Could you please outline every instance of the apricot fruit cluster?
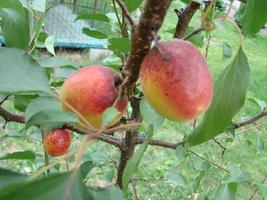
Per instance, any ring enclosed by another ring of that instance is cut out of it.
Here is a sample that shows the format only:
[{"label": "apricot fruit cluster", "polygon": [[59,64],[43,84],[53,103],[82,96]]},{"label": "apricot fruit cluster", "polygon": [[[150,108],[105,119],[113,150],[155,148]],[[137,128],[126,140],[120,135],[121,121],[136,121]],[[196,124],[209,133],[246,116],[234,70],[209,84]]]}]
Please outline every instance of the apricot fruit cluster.
[{"label": "apricot fruit cluster", "polygon": [[198,115],[207,110],[212,100],[213,92],[213,84],[211,75],[209,71],[207,62],[197,47],[187,41],[174,39],[174,40],[159,42],[158,46],[150,51],[143,60],[140,71],[140,78],[141,84],[145,98],[154,110],[166,118],[173,121],[187,121],[196,118]]}]

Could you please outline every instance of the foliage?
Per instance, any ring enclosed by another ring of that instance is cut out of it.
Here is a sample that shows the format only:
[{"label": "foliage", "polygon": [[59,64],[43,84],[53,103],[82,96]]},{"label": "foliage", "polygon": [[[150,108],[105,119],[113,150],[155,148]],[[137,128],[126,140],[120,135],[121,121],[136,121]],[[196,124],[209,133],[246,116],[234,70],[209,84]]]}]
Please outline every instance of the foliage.
[{"label": "foliage", "polygon": [[[257,71],[254,67],[258,62],[257,54],[250,49],[258,49],[257,42],[261,43],[267,40],[248,39],[243,42],[241,33],[235,23],[230,20],[230,25],[225,23],[227,20],[216,17],[213,12],[226,12],[223,1],[217,1],[210,19],[203,18],[208,13],[210,2],[206,3],[205,12],[198,12],[186,30],[186,35],[192,33],[200,24],[205,26],[211,22],[215,24],[213,31],[206,27],[203,31],[190,38],[191,42],[208,51],[210,38],[214,36],[221,42],[220,47],[214,45],[207,54],[215,80],[214,99],[208,111],[195,122],[196,129],[189,123],[177,123],[169,122],[155,112],[144,99],[138,81],[132,95],[138,100],[143,121],[136,136],[142,143],[126,161],[122,179],[124,193],[118,188],[114,186],[115,170],[118,166],[119,152],[111,146],[100,143],[93,144],[86,149],[79,134],[87,131],[72,129],[74,142],[69,153],[57,159],[48,158],[41,146],[44,131],[64,126],[71,127],[78,124],[79,118],[76,113],[62,112],[58,92],[65,79],[80,68],[59,55],[54,48],[55,37],[47,34],[42,28],[46,14],[45,1],[9,0],[0,2],[0,29],[5,41],[5,47],[0,49],[0,116],[5,117],[2,108],[12,113],[18,113],[15,119],[5,118],[8,129],[0,132],[0,144],[27,142],[27,149],[19,149],[16,145],[13,151],[2,152],[0,157],[1,167],[17,169],[21,174],[4,168],[0,168],[0,199],[18,199],[18,192],[20,199],[120,199],[133,199],[137,189],[144,199],[185,199],[189,197],[204,199],[235,199],[247,183],[254,190],[254,184],[266,196],[266,187],[257,176],[257,180],[246,171],[253,166],[246,162],[246,167],[236,166],[234,160],[242,160],[242,150],[246,149],[251,155],[264,159],[266,136],[254,136],[244,137],[243,141],[236,138],[237,119],[245,122],[248,116],[242,116],[246,108],[251,117],[257,110],[265,112],[267,98],[262,93],[263,69],[266,62]],[[144,9],[144,1],[125,0],[116,2],[124,3],[125,7],[113,1],[115,9],[111,12],[82,14],[75,20],[88,20],[96,24],[94,28],[84,27],[82,32],[91,37],[106,40],[108,49],[114,53],[101,62],[117,70],[127,61],[127,57],[133,49],[132,33],[126,15],[133,15],[135,20],[140,18],[140,11]],[[239,14],[243,33],[247,36],[256,35],[267,21],[267,1],[248,0]],[[169,9],[160,33],[163,39],[170,39],[175,31],[174,24],[177,20],[173,9],[187,6],[189,2],[179,3],[174,1]],[[170,150],[165,149],[153,151],[149,145],[157,143],[162,145],[163,140],[173,142]],[[212,142],[214,137],[221,147],[228,146],[225,161],[218,159],[220,152]],[[118,111],[112,107],[104,112],[104,124],[113,120]],[[50,56],[42,56],[39,46],[45,47]],[[105,134],[95,132],[95,138],[90,138],[92,142]],[[120,139],[120,133],[114,132],[111,138]],[[129,107],[127,112],[135,114],[134,106]],[[249,82],[250,72],[249,65],[253,66],[251,82]],[[179,131],[183,134],[170,134],[169,130]],[[218,70],[217,63],[221,63],[225,70]],[[12,121],[25,124],[20,126],[8,123]],[[119,146],[120,150],[126,152],[127,146]],[[237,35],[241,38],[238,44],[234,39]],[[158,184],[146,184],[155,179]],[[184,140],[185,147],[176,142]],[[159,195],[165,189],[165,197]],[[130,188],[129,183],[134,187],[133,192]],[[177,161],[172,158],[176,153]],[[223,138],[221,144],[217,139]],[[121,8],[130,11],[125,13]],[[262,79],[254,79],[256,75]],[[151,140],[158,136],[159,140]],[[153,180],[145,180],[148,176]],[[224,135],[225,131],[232,134]],[[236,148],[243,148],[239,152]],[[154,188],[159,194],[153,192]],[[0,145],[0,150],[5,149]],[[230,150],[235,155],[230,155]],[[111,151],[110,155],[104,154]],[[262,51],[266,50],[266,44]]]}]

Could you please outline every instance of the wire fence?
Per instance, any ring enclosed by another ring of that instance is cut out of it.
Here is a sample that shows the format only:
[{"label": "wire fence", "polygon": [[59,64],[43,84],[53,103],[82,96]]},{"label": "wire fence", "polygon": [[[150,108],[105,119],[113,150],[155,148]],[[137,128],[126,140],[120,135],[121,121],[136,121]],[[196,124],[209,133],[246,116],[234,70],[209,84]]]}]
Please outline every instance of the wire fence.
[{"label": "wire fence", "polygon": [[60,4],[64,4],[68,6],[72,11],[72,12],[76,14],[95,13],[103,13],[111,10],[111,9],[110,1],[108,0],[48,0],[49,7],[50,6],[54,6]]}]

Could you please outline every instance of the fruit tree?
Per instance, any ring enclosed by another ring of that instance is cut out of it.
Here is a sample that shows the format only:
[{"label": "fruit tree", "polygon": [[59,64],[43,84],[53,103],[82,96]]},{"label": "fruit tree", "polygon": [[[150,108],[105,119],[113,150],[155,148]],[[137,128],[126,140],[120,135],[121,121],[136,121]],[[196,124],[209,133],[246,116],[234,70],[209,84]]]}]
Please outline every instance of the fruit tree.
[{"label": "fruit tree", "polygon": [[[38,199],[82,199],[86,200],[159,199],[253,199],[267,196],[266,178],[260,181],[257,177],[266,172],[260,170],[253,175],[231,162],[225,161],[224,155],[229,158],[228,150],[238,136],[237,128],[241,132],[255,130],[267,131],[263,119],[267,116],[266,103],[266,84],[251,79],[249,58],[255,56],[258,52],[246,53],[249,49],[246,41],[257,40],[258,34],[267,22],[267,0],[231,0],[227,3],[221,0],[202,1],[198,0],[108,0],[110,7],[105,13],[84,13],[77,16],[76,21],[81,20],[89,21],[91,25],[82,29],[83,34],[104,41],[110,53],[105,59],[100,59],[94,64],[87,63],[81,66],[61,56],[55,47],[55,37],[48,34],[43,26],[49,9],[46,0],[1,0],[0,5],[0,33],[3,37],[0,53],[0,123],[3,127],[0,132],[0,199],[25,200]],[[247,92],[253,83],[262,89],[263,100],[252,94],[258,94],[256,90]],[[256,146],[258,152],[264,151],[264,141],[257,137]],[[252,110],[248,101],[254,102],[258,109]],[[267,52],[266,39],[259,43]],[[243,116],[244,105],[247,105],[249,115]],[[11,142],[12,149],[4,148],[7,141]],[[244,137],[251,149],[252,142]],[[177,157],[177,162],[172,156],[174,151]],[[236,3],[240,4],[239,10],[235,7]],[[172,131],[166,131],[168,127],[172,127]],[[240,157],[245,158],[240,149]],[[218,44],[223,46],[218,51]],[[24,149],[18,148],[23,143]]]}]

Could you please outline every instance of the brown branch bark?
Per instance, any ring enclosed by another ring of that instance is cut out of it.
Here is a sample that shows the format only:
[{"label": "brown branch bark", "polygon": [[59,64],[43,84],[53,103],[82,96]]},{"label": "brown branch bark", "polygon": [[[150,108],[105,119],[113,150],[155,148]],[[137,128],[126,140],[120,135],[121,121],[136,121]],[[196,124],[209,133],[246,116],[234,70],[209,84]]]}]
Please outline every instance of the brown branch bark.
[{"label": "brown branch bark", "polygon": [[[123,173],[128,161],[132,156],[134,153],[134,152],[136,145],[136,140],[138,136],[138,129],[130,131],[126,131],[126,135],[123,142],[123,148],[121,148],[121,153],[120,160],[118,168],[118,172],[116,184],[121,188],[122,188],[122,183]],[[140,104],[140,99],[136,98],[131,98],[130,101],[132,109],[133,109],[131,117],[132,118],[136,120],[136,122],[138,122],[142,121],[142,119],[139,108]]]},{"label": "brown branch bark", "polygon": [[[93,132],[89,132],[81,130],[70,125],[65,125],[62,127],[73,131],[79,134],[83,134],[84,135],[88,134],[92,135],[92,138],[95,139],[100,140],[107,143],[111,144],[117,147],[122,148],[122,141],[116,137],[104,134],[98,134]],[[11,113],[0,106],[0,116],[2,116],[6,122],[10,122],[25,123],[25,119],[24,116]]]},{"label": "brown branch bark", "polygon": [[121,87],[118,99],[119,99],[125,96],[131,96],[132,91],[134,87],[136,81],[138,80],[141,64],[144,58],[148,52],[150,48],[153,39],[152,34],[157,32],[161,26],[166,13],[171,1],[172,0],[147,0],[145,5],[144,10],[140,18],[138,25],[134,25],[132,28],[131,50],[125,65],[123,69],[123,74],[125,79]]},{"label": "brown branch bark", "polygon": [[[106,135],[111,133],[111,132],[128,130],[129,131],[137,131],[140,124],[139,122],[135,122],[137,123],[133,123],[132,122],[133,126],[128,125],[128,126],[115,127],[108,129],[103,133],[105,134],[98,135],[96,139],[106,142],[110,144],[113,144],[119,147],[123,148],[122,144],[118,143],[123,141],[113,136],[108,135]],[[0,105],[0,115],[5,121],[10,122],[25,123],[25,121],[24,116],[11,113],[2,107]],[[235,129],[238,129],[247,125],[255,123],[258,120],[266,116],[267,116],[267,110],[263,110],[263,111],[248,119],[244,121],[235,124]],[[162,141],[160,140],[152,139],[149,144],[151,145],[164,147],[167,148],[174,149],[179,145],[184,145],[186,141],[183,141],[178,143],[174,143]],[[71,130],[80,134],[94,134],[93,132],[89,132],[83,131],[70,125],[65,125],[62,127]],[[144,138],[138,137],[135,140],[135,144],[141,144],[144,142]]]},{"label": "brown branch bark", "polygon": [[246,126],[246,125],[254,123],[259,119],[263,117],[267,116],[267,111],[266,109],[261,112],[257,114],[253,117],[246,120],[242,122],[236,123],[234,125],[235,128],[237,129],[241,127]]},{"label": "brown branch bark", "polygon": [[77,128],[70,125],[64,125],[63,128],[74,131],[75,132],[79,134],[86,135],[90,135],[92,139],[94,139],[102,141],[115,146],[119,148],[122,148],[122,140],[113,136],[104,134],[99,134],[92,132],[83,131],[83,130]]},{"label": "brown branch bark", "polygon": [[179,13],[178,14],[179,19],[176,26],[176,30],[174,34],[174,38],[181,38],[183,37],[188,26],[193,16],[200,6],[200,4],[194,1],[191,1],[183,11]]},{"label": "brown branch bark", "polygon": [[9,112],[0,106],[0,116],[2,116],[6,122],[11,122],[24,123],[25,121],[24,117],[20,115],[13,114]]},{"label": "brown branch bark", "polygon": [[[176,147],[180,145],[184,145],[185,143],[185,141],[184,141],[177,143],[173,143],[160,140],[153,139],[148,143],[151,145],[155,146],[159,146],[171,149],[176,149]],[[142,144],[144,142],[144,138],[138,137],[136,140],[136,144]]]}]

